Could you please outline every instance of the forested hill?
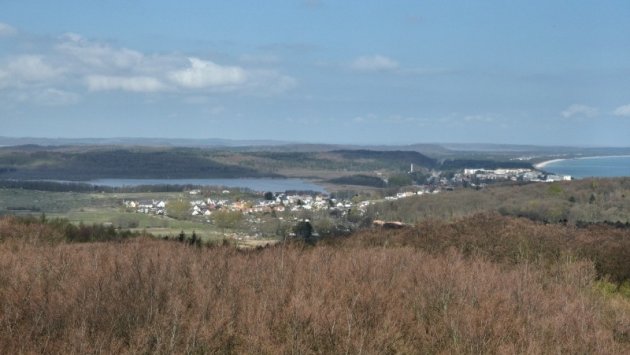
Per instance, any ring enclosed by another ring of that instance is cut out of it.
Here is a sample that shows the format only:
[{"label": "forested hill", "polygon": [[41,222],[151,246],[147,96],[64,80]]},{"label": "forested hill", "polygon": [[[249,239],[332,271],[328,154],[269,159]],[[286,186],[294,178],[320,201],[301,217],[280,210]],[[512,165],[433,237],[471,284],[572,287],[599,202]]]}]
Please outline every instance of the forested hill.
[{"label": "forested hill", "polygon": [[435,160],[415,151],[339,150],[324,152],[292,152],[247,151],[228,149],[223,150],[195,148],[90,146],[61,146],[47,147],[32,145],[0,148],[0,179],[90,180],[101,178],[232,178],[255,177],[280,177],[288,171],[297,171],[301,174],[309,174],[313,171],[348,172],[369,172],[377,170],[384,170],[396,172],[407,171],[412,163],[415,169],[431,169],[437,166]]},{"label": "forested hill", "polygon": [[387,161],[404,165],[409,167],[409,164],[413,164],[419,167],[433,168],[437,164],[435,160],[415,151],[389,151],[367,150],[338,150],[330,152],[343,156],[343,158],[353,160],[360,160],[364,159],[371,160],[378,160]]},{"label": "forested hill", "polygon": [[22,148],[0,149],[0,179],[42,179],[65,180],[87,180],[101,178],[222,178],[245,177],[274,177],[278,175],[270,173],[262,173],[250,168],[217,162],[200,150],[192,149],[164,149],[160,150],[142,149],[57,149],[30,146]]}]

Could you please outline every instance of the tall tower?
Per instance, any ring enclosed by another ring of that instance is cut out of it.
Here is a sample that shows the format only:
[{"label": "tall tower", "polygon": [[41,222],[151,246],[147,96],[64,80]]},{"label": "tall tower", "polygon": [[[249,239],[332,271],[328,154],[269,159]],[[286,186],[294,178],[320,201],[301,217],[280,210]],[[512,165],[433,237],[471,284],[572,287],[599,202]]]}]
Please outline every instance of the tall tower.
[{"label": "tall tower", "polygon": [[410,168],[410,173],[413,173],[414,171],[414,167],[413,163],[411,163]]}]

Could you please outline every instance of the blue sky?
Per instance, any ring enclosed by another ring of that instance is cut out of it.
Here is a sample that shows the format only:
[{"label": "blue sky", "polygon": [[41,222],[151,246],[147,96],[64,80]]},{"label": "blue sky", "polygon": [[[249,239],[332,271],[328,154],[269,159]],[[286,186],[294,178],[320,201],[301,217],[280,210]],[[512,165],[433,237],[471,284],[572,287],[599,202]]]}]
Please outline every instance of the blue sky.
[{"label": "blue sky", "polygon": [[28,137],[142,137],[268,139],[324,143],[399,144],[422,142],[475,142],[562,145],[630,146],[630,2],[626,1],[329,1],[146,1],[142,0],[66,1],[0,0],[0,136]]}]

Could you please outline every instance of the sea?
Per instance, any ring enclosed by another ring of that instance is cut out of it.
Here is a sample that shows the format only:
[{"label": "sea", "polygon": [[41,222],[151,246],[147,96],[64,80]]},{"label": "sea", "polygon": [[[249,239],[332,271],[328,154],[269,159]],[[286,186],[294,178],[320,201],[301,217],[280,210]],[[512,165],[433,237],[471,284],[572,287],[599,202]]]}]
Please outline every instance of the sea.
[{"label": "sea", "polygon": [[543,167],[543,170],[557,174],[564,175],[569,175],[575,178],[600,177],[630,177],[630,156],[607,156],[605,157],[587,157],[554,161],[547,164]]},{"label": "sea", "polygon": [[210,186],[221,186],[230,188],[246,188],[255,191],[265,192],[268,191],[274,192],[297,191],[313,191],[323,193],[328,193],[323,187],[311,182],[300,179],[292,178],[283,179],[271,178],[238,178],[236,179],[99,179],[81,182],[100,186],[121,187],[129,186],[129,187],[145,185],[187,185]]}]

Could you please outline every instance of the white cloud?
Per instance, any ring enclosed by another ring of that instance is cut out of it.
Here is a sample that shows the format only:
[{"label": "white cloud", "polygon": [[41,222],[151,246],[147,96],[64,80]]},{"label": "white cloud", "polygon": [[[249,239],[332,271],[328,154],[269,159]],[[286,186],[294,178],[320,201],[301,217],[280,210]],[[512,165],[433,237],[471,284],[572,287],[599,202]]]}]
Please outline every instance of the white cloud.
[{"label": "white cloud", "polygon": [[577,117],[595,117],[599,114],[599,110],[597,108],[581,104],[573,104],[561,112],[562,116],[566,118]]},{"label": "white cloud", "polygon": [[130,77],[118,76],[92,75],[86,77],[86,81],[89,91],[101,91],[118,90],[134,92],[155,92],[165,90],[167,87],[159,80],[153,77],[141,76],[134,76]]},{"label": "white cloud", "polygon": [[626,117],[630,117],[630,104],[626,105],[624,105],[617,108],[613,111],[613,113],[615,116]]},{"label": "white cloud", "polygon": [[[33,95],[43,95],[41,89],[54,87],[76,93],[80,89],[96,92],[100,91],[155,92],[169,91],[176,92],[184,89],[186,94],[207,94],[211,92],[237,92],[250,95],[272,95],[284,92],[296,86],[297,82],[294,78],[270,67],[278,57],[268,56],[257,58],[244,56],[240,65],[220,65],[206,58],[187,57],[177,53],[164,54],[160,53],[145,53],[100,42],[88,40],[77,34],[69,33],[56,39],[47,50],[34,54],[0,57],[0,89],[11,88],[15,90],[12,95],[5,93],[6,97],[18,99],[17,95],[29,92]],[[48,91],[45,95],[52,96],[60,92]],[[262,64],[265,69],[256,68]]]},{"label": "white cloud", "polygon": [[5,23],[0,22],[0,37],[6,37],[11,36],[17,34],[17,30],[11,26]]},{"label": "white cloud", "polygon": [[211,61],[207,61],[196,58],[189,58],[190,67],[180,70],[173,71],[169,74],[169,78],[177,84],[185,88],[199,89],[200,88],[228,86],[243,84],[247,79],[246,71],[240,67],[234,66],[221,66]]},{"label": "white cloud", "polygon": [[45,81],[59,76],[63,71],[61,68],[56,68],[45,62],[43,57],[38,55],[21,55],[23,56],[16,57],[9,61],[5,69],[5,74],[18,80],[22,80],[34,82],[35,81]]},{"label": "white cloud", "polygon": [[373,55],[371,56],[364,56],[356,58],[351,64],[350,67],[355,70],[366,71],[385,71],[397,69],[399,66],[398,62],[390,58],[380,55]]},{"label": "white cloud", "polygon": [[130,68],[135,67],[141,64],[144,58],[143,53],[125,48],[113,48],[108,45],[87,40],[77,34],[72,33],[68,33],[61,37],[63,42],[57,46],[57,50],[64,54],[69,56],[74,59],[95,68]]}]

